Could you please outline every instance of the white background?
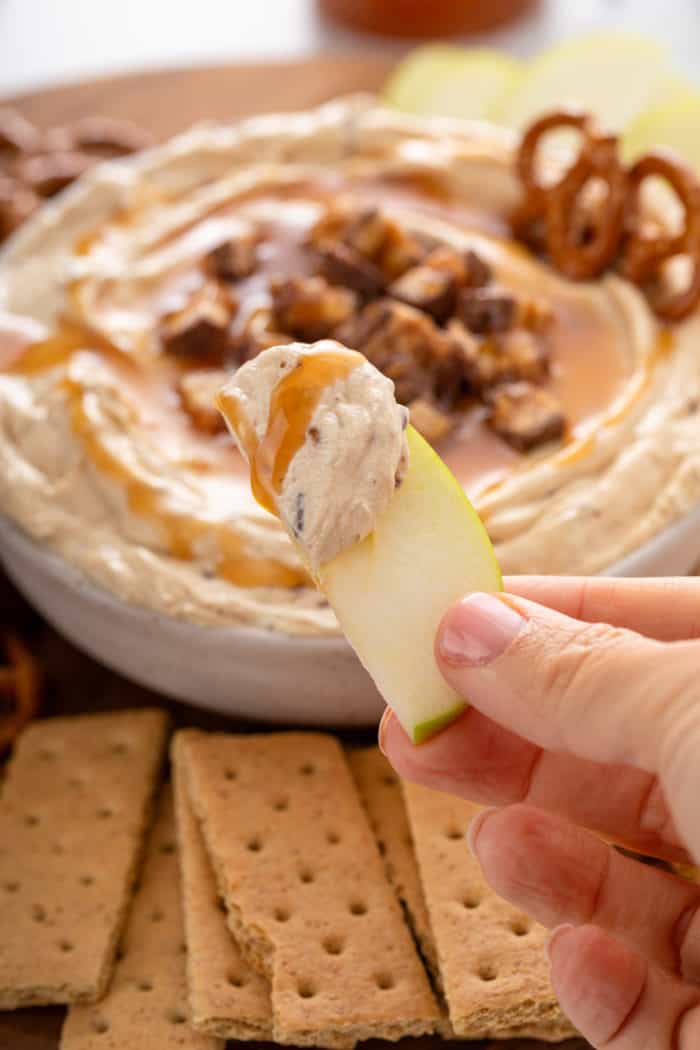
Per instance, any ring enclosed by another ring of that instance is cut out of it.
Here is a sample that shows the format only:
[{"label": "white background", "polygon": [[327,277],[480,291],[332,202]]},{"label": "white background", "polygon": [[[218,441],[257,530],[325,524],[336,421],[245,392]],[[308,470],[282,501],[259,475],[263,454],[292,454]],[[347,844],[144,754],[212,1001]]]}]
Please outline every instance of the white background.
[{"label": "white background", "polygon": [[[326,28],[315,17],[313,0],[0,0],[0,94],[6,95],[62,81],[127,70],[270,57],[300,57],[321,51],[401,50],[397,43]],[[527,56],[546,44],[581,31],[604,27],[633,29],[669,42],[679,67],[700,81],[700,0],[543,0],[539,12],[513,29],[477,38]]]}]

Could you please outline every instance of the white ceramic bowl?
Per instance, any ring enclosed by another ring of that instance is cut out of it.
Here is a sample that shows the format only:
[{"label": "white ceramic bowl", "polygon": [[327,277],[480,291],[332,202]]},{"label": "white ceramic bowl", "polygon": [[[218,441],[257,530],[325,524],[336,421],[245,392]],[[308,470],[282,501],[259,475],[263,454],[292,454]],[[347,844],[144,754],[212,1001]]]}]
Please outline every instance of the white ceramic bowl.
[{"label": "white ceramic bowl", "polygon": [[384,706],[373,684],[344,638],[293,638],[274,632],[238,627],[223,628],[203,627],[124,603],[89,581],[82,573],[0,515],[0,558],[10,579],[55,628],[75,644],[111,668],[170,697],[235,716],[279,722],[345,727],[375,725]]},{"label": "white ceramic bowl", "polygon": [[[82,573],[0,515],[0,558],[10,578],[58,631],[106,665],[143,684],[172,697],[235,716],[278,722],[331,726],[360,726],[376,724],[383,705],[376,689],[344,638],[291,638],[278,633],[246,628],[212,628],[195,625],[126,604],[90,582]],[[639,576],[688,574],[700,560],[700,506],[671,527],[612,568],[604,575]]]}]

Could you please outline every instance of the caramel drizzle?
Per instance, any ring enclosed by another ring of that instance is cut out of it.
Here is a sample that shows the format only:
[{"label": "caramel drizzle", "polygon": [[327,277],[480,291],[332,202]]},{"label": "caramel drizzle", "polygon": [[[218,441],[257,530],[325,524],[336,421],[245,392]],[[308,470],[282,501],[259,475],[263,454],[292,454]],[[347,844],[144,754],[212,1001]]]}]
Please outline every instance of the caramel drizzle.
[{"label": "caramel drizzle", "polygon": [[193,560],[198,545],[213,537],[221,554],[216,569],[218,576],[241,587],[260,587],[264,586],[288,588],[309,582],[305,572],[266,558],[254,558],[245,548],[243,538],[224,522],[208,521],[170,505],[167,489],[137,475],[126,468],[121,461],[107,446],[100,433],[99,425],[91,418],[89,394],[77,380],[68,378],[64,385],[69,401],[71,424],[90,461],[101,473],[119,483],[125,491],[128,505],[135,515],[156,521],[164,533],[168,553],[179,560]]},{"label": "caramel drizzle", "polygon": [[82,326],[65,322],[57,332],[45,339],[31,344],[24,349],[16,361],[7,368],[7,372],[30,376],[59,366],[67,362],[75,352],[87,349],[95,349],[105,356],[120,357],[123,361],[125,356],[112,344],[101,335]]},{"label": "caramel drizzle", "polygon": [[318,351],[301,357],[295,367],[280,379],[272,391],[266,433],[260,441],[243,413],[237,396],[225,393],[219,396],[217,403],[220,410],[238,436],[250,465],[251,477],[251,489],[257,502],[271,513],[278,516],[278,501],[289,466],[306,439],[309,426],[324,390],[338,381],[344,379],[365,361],[363,356],[353,351]]}]

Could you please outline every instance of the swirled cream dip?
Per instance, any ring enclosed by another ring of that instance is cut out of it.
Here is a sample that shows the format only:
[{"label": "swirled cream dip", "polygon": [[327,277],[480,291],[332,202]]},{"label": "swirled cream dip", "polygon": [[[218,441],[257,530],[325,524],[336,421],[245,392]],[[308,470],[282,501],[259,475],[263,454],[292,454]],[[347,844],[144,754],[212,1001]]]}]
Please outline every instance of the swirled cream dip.
[{"label": "swirled cream dip", "polygon": [[[200,624],[261,626],[292,634],[335,634],[336,619],[315,590],[283,526],[250,495],[247,466],[214,408],[215,395],[232,378],[242,390],[259,351],[273,346],[288,361],[300,351],[287,345],[333,339],[362,354],[395,385],[397,398],[462,482],[485,522],[504,572],[594,573],[617,561],[700,502],[700,324],[696,315],[668,330],[659,324],[638,290],[614,274],[588,284],[568,281],[512,240],[509,221],[520,195],[511,136],[483,125],[408,119],[359,97],[306,112],[251,119],[231,127],[201,126],[141,156],[103,164],[37,212],[0,256],[0,501],[1,512],[120,599]],[[352,475],[351,449],[328,444],[337,513],[324,521],[299,494],[322,481],[307,475],[301,450],[281,499],[285,519],[294,526],[302,515],[319,560],[344,540],[343,528],[361,536],[374,512],[370,496],[358,520],[343,520],[343,487]],[[388,416],[374,470],[385,494],[401,457],[397,416]],[[323,419],[339,429],[341,417],[325,404]]]}]

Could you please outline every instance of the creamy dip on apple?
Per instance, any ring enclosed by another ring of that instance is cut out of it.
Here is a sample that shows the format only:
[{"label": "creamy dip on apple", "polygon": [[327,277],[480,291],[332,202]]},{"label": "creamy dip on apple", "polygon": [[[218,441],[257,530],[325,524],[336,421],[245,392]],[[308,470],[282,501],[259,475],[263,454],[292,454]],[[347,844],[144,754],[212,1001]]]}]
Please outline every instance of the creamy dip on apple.
[{"label": "creamy dip on apple", "polygon": [[[316,271],[309,243],[314,231],[338,205],[378,208],[416,242],[478,255],[507,294],[546,303],[548,367],[540,385],[561,404],[566,422],[560,437],[525,451],[507,443],[487,423],[484,404],[469,399],[455,408],[455,425],[434,444],[477,505],[505,572],[597,572],[616,561],[700,502],[700,329],[697,316],[665,331],[635,288],[614,275],[585,285],[567,281],[511,241],[508,222],[520,191],[512,170],[513,143],[507,134],[479,125],[407,119],[379,108],[371,99],[353,99],[305,113],[258,118],[230,127],[200,127],[140,157],[103,165],[38,213],[11,242],[0,259],[0,503],[2,512],[119,598],[198,623],[256,625],[293,633],[337,633],[335,618],[315,589],[280,523],[251,498],[246,463],[228,435],[215,424],[214,395],[248,353],[278,343],[270,284],[311,279]],[[313,523],[320,557],[340,540],[331,521]],[[345,289],[326,298],[326,316],[344,317],[352,305]],[[236,361],[210,349],[222,333],[238,347]],[[385,483],[399,452],[393,436]],[[367,524],[352,521],[347,527],[361,534]],[[215,253],[232,242],[236,253]]]},{"label": "creamy dip on apple", "polygon": [[257,501],[281,519],[304,552],[313,571],[370,534],[404,477],[408,455],[405,433],[409,413],[394,400],[394,384],[356,352],[328,339],[312,345],[293,344],[267,350],[239,368],[217,397],[218,406],[251,472],[251,482]]}]

